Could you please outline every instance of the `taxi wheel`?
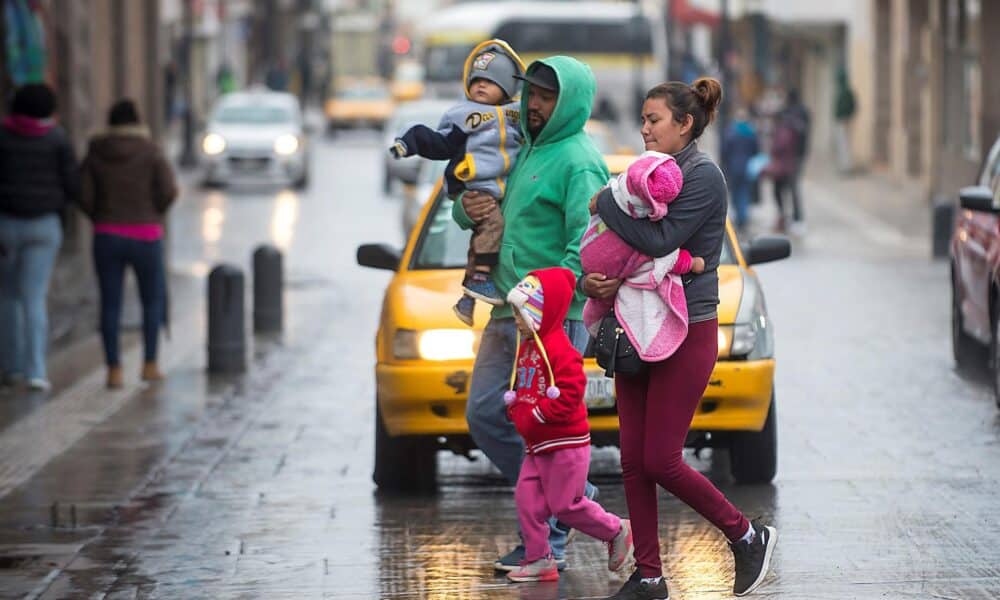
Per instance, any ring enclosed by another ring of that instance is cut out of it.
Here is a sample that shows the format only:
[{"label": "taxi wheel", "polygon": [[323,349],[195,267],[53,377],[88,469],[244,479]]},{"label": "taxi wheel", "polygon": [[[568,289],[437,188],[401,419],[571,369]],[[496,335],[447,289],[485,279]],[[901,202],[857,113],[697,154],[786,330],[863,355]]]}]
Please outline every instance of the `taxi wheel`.
[{"label": "taxi wheel", "polygon": [[730,465],[731,473],[737,482],[743,484],[753,484],[768,483],[772,481],[776,473],[777,459],[776,405],[773,391],[769,410],[764,427],[760,432],[738,432],[733,435],[730,447]]},{"label": "taxi wheel", "polygon": [[968,369],[982,364],[982,351],[980,347],[972,337],[965,333],[960,308],[959,294],[955,284],[955,279],[953,275],[952,280],[951,328],[953,355],[957,368],[962,369]]},{"label": "taxi wheel", "polygon": [[436,488],[437,468],[437,439],[412,436],[391,437],[384,426],[380,408],[377,407],[375,423],[375,465],[373,475],[373,481],[381,490],[393,492],[432,492]]}]

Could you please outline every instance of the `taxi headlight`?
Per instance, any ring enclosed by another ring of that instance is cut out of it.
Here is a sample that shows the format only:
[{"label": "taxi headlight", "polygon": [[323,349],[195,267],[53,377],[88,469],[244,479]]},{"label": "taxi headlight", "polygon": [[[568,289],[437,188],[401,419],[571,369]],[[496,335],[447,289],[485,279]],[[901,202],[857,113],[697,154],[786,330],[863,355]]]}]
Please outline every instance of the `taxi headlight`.
[{"label": "taxi headlight", "polygon": [[226,141],[220,134],[210,133],[204,137],[202,144],[202,150],[207,155],[217,155],[222,153],[226,147]]},{"label": "taxi headlight", "polygon": [[419,332],[411,330],[402,329],[396,331],[393,340],[393,356],[397,359],[412,360],[419,359],[435,361],[466,360],[474,358],[475,352],[476,335],[473,331],[454,329],[438,329]]},{"label": "taxi headlight", "polygon": [[736,317],[736,324],[729,326],[720,326],[720,357],[730,357],[749,360],[754,360],[772,358],[774,349],[773,329],[770,325],[762,291],[754,278],[744,275],[744,289]]},{"label": "taxi headlight", "polygon": [[299,148],[299,141],[296,136],[289,134],[284,134],[275,139],[274,146],[274,151],[278,154],[284,156],[288,156],[296,153]]}]

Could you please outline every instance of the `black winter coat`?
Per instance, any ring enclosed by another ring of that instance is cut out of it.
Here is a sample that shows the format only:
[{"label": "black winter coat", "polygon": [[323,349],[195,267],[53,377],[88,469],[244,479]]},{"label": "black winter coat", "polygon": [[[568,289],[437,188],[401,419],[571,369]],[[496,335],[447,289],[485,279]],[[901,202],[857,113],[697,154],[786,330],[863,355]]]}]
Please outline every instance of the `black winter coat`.
[{"label": "black winter coat", "polygon": [[57,126],[41,136],[28,136],[15,133],[4,127],[0,127],[0,213],[17,217],[36,217],[59,212],[69,203],[75,201],[79,192],[79,178],[77,164],[72,147],[64,131]]}]

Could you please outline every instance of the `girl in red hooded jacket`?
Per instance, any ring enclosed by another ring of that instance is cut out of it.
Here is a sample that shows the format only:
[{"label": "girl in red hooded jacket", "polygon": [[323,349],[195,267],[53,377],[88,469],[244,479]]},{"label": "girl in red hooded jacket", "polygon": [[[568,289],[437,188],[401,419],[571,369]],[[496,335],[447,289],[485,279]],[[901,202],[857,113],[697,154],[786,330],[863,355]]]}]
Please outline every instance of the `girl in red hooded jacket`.
[{"label": "girl in red hooded jacket", "polygon": [[586,385],[582,356],[573,346],[565,331],[564,320],[573,296],[575,280],[573,273],[566,268],[550,268],[531,272],[508,295],[521,337],[510,388],[504,396],[509,416],[525,442],[526,452],[514,495],[525,548],[525,560],[519,568],[507,574],[511,581],[555,581],[560,577],[548,543],[550,516],[560,521],[608,544],[610,571],[617,571],[632,557],[633,549],[630,522],[608,512],[583,494],[590,461],[590,436],[584,397]]}]

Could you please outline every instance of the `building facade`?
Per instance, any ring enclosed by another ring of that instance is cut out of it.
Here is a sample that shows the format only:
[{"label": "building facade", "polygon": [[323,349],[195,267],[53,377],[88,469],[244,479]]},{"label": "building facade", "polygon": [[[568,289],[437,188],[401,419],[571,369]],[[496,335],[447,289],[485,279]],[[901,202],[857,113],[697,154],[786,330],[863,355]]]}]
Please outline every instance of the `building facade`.
[{"label": "building facade", "polygon": [[866,0],[857,4],[863,17],[851,34],[850,60],[859,83],[859,111],[852,137],[855,153],[865,164],[894,178],[918,180],[927,193],[927,203],[937,196],[953,197],[960,187],[974,183],[985,154],[1000,133],[1000,79],[989,65],[1000,56],[1000,3],[992,0]]}]

